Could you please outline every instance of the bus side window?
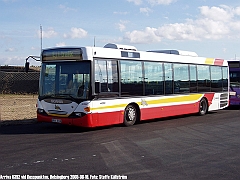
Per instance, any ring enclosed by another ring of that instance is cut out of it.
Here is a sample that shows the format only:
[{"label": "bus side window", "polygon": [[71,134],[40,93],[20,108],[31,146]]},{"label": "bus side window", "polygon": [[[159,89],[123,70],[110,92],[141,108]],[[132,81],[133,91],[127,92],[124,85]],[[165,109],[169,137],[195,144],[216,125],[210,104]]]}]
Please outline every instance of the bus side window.
[{"label": "bus side window", "polygon": [[95,60],[95,82],[101,83],[100,84],[98,89],[99,93],[104,92],[119,92],[118,74],[118,70],[117,61],[115,60]]},{"label": "bus side window", "polygon": [[222,67],[222,83],[223,81],[222,91],[224,92],[228,91],[228,68],[226,67]]},{"label": "bus side window", "polygon": [[162,63],[158,62],[144,62],[145,81],[145,95],[162,95],[163,93],[163,67]]},{"label": "bus side window", "polygon": [[210,72],[210,66],[204,65],[197,65],[198,79],[198,92],[210,92],[211,90]]},{"label": "bus side window", "polygon": [[189,93],[190,91],[189,76],[189,72],[188,65],[186,64],[173,64],[174,70],[174,93]]},{"label": "bus side window", "polygon": [[172,63],[164,63],[164,71],[165,87],[165,94],[173,94],[173,74]]},{"label": "bus side window", "polygon": [[220,66],[213,66],[209,67],[211,68],[211,91],[214,92],[221,92],[222,90],[222,71]]},{"label": "bus side window", "polygon": [[144,80],[142,66],[142,62],[138,61],[128,61],[122,60],[120,61],[121,71],[120,70],[121,78],[121,92],[122,96],[137,95],[143,95],[143,82]]},{"label": "bus side window", "polygon": [[194,93],[198,92],[197,77],[197,66],[195,65],[189,65],[189,69],[190,81],[190,93]]}]

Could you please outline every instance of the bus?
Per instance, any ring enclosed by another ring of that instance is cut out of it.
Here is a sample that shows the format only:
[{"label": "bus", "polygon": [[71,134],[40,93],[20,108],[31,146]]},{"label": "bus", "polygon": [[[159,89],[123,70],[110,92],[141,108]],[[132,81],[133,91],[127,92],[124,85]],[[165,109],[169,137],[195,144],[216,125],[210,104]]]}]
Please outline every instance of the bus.
[{"label": "bus", "polygon": [[230,87],[230,98],[229,96],[230,104],[228,104],[232,106],[236,105],[240,105],[240,60],[228,60],[229,67],[229,71]]},{"label": "bus", "polygon": [[114,44],[109,43],[103,47],[60,47],[44,49],[41,54],[41,69],[39,87],[39,94],[37,102],[37,120],[40,122],[50,122],[85,127],[95,127],[122,124],[126,126],[130,126],[140,121],[194,113],[201,115],[205,115],[208,111],[212,111],[222,109],[228,106],[229,100],[229,81],[228,64],[226,60],[219,59],[199,57],[194,53],[180,53],[183,51],[172,51],[178,53],[171,53],[156,50],[150,51],[138,51],[134,46]]}]

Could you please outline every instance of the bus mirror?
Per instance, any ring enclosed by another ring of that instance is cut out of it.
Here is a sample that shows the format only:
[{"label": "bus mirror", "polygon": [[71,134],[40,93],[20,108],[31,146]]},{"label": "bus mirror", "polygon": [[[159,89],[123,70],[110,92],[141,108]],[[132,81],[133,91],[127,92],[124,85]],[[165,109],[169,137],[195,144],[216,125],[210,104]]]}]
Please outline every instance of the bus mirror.
[{"label": "bus mirror", "polygon": [[95,82],[95,93],[100,93],[100,82]]},{"label": "bus mirror", "polygon": [[26,62],[25,65],[25,72],[27,73],[29,70],[29,62]]}]

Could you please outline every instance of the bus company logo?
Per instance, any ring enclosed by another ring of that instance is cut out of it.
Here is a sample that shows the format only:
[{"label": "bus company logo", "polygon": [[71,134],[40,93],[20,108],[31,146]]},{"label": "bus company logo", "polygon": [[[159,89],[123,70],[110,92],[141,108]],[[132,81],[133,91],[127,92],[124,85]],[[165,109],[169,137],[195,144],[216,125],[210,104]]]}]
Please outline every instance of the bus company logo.
[{"label": "bus company logo", "polygon": [[148,105],[145,99],[141,99],[141,104],[144,106],[148,106]]},{"label": "bus company logo", "polygon": [[56,111],[57,110],[61,110],[60,106],[56,105],[55,106]]}]

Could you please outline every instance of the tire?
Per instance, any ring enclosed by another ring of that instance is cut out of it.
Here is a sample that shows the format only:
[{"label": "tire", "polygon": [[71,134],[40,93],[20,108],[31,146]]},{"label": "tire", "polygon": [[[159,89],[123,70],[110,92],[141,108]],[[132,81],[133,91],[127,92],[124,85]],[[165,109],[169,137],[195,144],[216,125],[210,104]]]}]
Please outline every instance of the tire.
[{"label": "tire", "polygon": [[208,110],[208,104],[206,99],[204,98],[202,98],[199,104],[199,113],[198,114],[202,116],[206,114]]},{"label": "tire", "polygon": [[138,117],[138,114],[136,106],[135,106],[131,104],[130,104],[125,108],[124,115],[124,125],[126,126],[130,126],[134,125]]}]

